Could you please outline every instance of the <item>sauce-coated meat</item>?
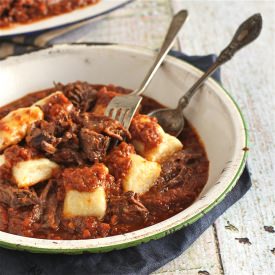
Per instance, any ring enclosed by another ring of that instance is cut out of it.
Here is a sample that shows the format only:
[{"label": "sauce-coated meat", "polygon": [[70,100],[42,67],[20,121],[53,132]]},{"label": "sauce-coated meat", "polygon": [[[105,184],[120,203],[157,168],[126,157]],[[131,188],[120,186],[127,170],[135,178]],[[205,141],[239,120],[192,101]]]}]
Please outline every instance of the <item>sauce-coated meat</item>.
[{"label": "sauce-coated meat", "polygon": [[92,162],[98,161],[102,161],[103,159],[106,155],[110,142],[110,137],[105,136],[87,128],[82,128],[80,132],[80,140],[82,147],[83,152],[84,152],[87,157],[88,160]]}]

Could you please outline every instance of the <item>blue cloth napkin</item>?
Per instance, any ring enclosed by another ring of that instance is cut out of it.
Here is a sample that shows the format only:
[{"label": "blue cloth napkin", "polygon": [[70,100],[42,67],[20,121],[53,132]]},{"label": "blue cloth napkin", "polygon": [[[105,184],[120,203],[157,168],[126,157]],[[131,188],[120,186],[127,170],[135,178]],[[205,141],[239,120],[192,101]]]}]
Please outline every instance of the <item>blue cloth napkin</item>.
[{"label": "blue cloth napkin", "polygon": [[[112,274],[117,275],[144,274],[149,274],[180,255],[221,215],[232,205],[245,195],[251,186],[251,182],[247,167],[236,185],[223,201],[200,219],[194,223],[176,232],[161,239],[134,247],[122,250],[99,254],[67,255],[58,255],[30,254],[32,253],[0,249],[0,274],[9,275],[21,274],[34,275],[71,275]],[[186,61],[205,71],[214,61],[216,56],[212,55],[204,56],[188,56],[178,52],[170,53],[178,58]],[[220,82],[220,70],[213,77]]]}]

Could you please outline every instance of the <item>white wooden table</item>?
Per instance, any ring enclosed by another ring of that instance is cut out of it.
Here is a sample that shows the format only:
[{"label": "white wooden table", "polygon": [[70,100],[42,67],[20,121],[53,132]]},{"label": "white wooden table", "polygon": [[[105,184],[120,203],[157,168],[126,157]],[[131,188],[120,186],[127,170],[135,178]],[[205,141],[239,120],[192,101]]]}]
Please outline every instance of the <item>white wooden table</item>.
[{"label": "white wooden table", "polygon": [[[262,13],[264,20],[264,27],[261,36],[255,43],[239,53],[229,64],[224,66],[222,73],[224,86],[234,96],[244,113],[250,129],[250,154],[248,163],[252,176],[253,186],[246,196],[233,206],[222,216],[181,256],[155,272],[155,274],[212,274],[241,275],[251,274],[260,275],[268,275],[275,274],[275,246],[274,233],[268,233],[263,226],[275,226],[274,208],[275,178],[274,168],[275,150],[275,24],[275,1],[195,1],[173,0],[137,0],[137,1],[110,15],[106,18],[91,25],[91,30],[78,41],[116,42],[143,46],[155,49],[159,47],[171,18],[172,14],[180,9],[188,9],[190,17],[181,32],[178,47],[187,54],[200,55],[212,53],[217,53],[228,43],[239,24],[252,14],[258,12]],[[242,243],[235,238],[249,238],[251,245]]]},{"label": "white wooden table", "polygon": [[[275,9],[275,0],[265,1],[208,1],[198,0],[194,1],[176,0],[138,0],[133,3],[92,24],[90,29],[82,37],[78,37],[78,42],[96,41],[101,42],[114,42],[144,46],[155,49],[159,47],[171,18],[172,14],[181,9],[188,9],[190,16],[189,20],[184,26],[176,47],[190,55],[202,55],[212,53],[217,53],[228,43],[237,27],[241,22],[254,13],[259,12],[263,15],[264,21],[263,31],[259,39],[248,48],[242,51],[228,64],[222,70],[224,87],[235,97],[245,116],[250,130],[250,156],[248,162],[253,182],[253,186],[246,196],[233,206],[222,216],[182,255],[157,271],[153,274],[181,274],[185,275],[206,274],[247,275],[245,274],[266,275],[275,274],[275,242],[274,238],[275,220],[274,208],[275,154]],[[235,238],[248,238],[250,243],[241,243]],[[75,37],[71,41],[65,37],[60,42],[75,42]]]}]

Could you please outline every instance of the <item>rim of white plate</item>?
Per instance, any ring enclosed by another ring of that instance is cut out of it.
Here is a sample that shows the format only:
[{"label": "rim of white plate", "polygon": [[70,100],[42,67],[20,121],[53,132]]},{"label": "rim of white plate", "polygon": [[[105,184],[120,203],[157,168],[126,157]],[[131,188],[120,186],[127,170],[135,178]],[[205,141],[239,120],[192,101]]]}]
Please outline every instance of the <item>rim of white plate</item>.
[{"label": "rim of white plate", "polygon": [[101,0],[100,2],[83,8],[77,9],[73,11],[55,16],[50,17],[29,23],[25,24],[17,24],[9,28],[0,28],[0,37],[6,37],[19,35],[26,34],[31,34],[42,31],[63,27],[82,21],[87,20],[98,19],[111,12],[117,9],[122,7],[127,4],[135,0],[118,0],[114,1],[106,0]]}]

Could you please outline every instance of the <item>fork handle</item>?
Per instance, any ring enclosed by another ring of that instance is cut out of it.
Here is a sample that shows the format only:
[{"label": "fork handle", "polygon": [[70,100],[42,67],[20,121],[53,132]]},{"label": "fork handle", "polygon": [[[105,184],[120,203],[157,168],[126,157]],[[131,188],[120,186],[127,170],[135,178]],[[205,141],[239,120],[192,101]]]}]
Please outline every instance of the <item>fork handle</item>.
[{"label": "fork handle", "polygon": [[139,89],[135,90],[132,94],[140,95],[141,94],[145,91],[159,67],[162,63],[167,54],[171,48],[176,37],[183,24],[186,20],[188,16],[188,12],[185,10],[181,10],[174,16],[166,35],[165,39],[153,65],[150,69],[142,83]]},{"label": "fork handle", "polygon": [[221,52],[216,61],[199,79],[186,93],[180,100],[177,108],[183,110],[188,104],[190,100],[200,86],[204,83],[206,79],[210,76],[223,64],[230,60],[238,50],[239,50],[256,39],[261,32],[262,26],[262,19],[261,15],[257,13],[250,17],[240,25],[235,34],[228,46]]}]

